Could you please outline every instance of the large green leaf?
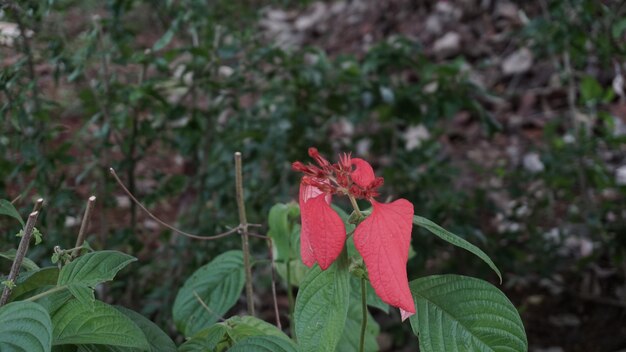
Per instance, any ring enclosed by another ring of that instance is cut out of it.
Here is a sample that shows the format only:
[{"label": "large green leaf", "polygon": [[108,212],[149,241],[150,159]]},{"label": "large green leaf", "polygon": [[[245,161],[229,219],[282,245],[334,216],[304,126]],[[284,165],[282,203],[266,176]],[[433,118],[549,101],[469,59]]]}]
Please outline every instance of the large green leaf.
[{"label": "large green leaf", "polygon": [[142,331],[150,344],[149,352],[176,352],[177,350],[176,345],[169,336],[154,323],[142,315],[132,310],[119,306],[114,307],[135,323]]},{"label": "large green leaf", "polygon": [[304,352],[315,351],[334,351],[340,339],[345,325],[350,299],[350,289],[349,274],[345,265],[344,254],[324,272],[317,265],[308,273],[301,285],[297,296],[294,313],[295,331],[300,351]]},{"label": "large green leaf", "polygon": [[12,217],[17,220],[19,221],[22,226],[26,226],[22,218],[19,213],[10,201],[4,199],[0,199],[0,215],[6,215]]},{"label": "large green leaf", "polygon": [[229,349],[229,352],[298,352],[294,343],[290,340],[274,336],[253,336],[242,340]]},{"label": "large green leaf", "polygon": [[148,350],[150,346],[143,332],[132,320],[115,308],[99,301],[95,301],[91,304],[84,304],[77,300],[70,300],[52,314],[53,332],[53,345],[72,344],[102,344],[116,346],[136,348],[143,350]]},{"label": "large green leaf", "polygon": [[25,302],[21,301],[10,303],[0,308],[0,351],[5,352],[47,352],[51,350],[52,338],[52,325],[50,317],[46,310],[38,304],[31,302]]},{"label": "large green leaf", "polygon": [[59,273],[59,269],[55,267],[48,267],[33,271],[26,272],[19,275],[16,281],[16,287],[12,290],[10,298],[11,302],[18,299],[23,299],[36,293],[37,293],[43,289],[48,289],[56,284]]},{"label": "large green leaf", "polygon": [[[297,287],[305,276],[309,269],[302,262],[300,258],[300,225],[296,223],[296,219],[299,214],[299,208],[297,204],[293,203],[286,204],[280,203],[273,206],[270,211],[268,218],[269,229],[268,236],[272,238],[275,266],[277,272],[286,282],[288,279],[290,284]],[[289,274],[287,271],[287,265],[289,265]]]},{"label": "large green leaf", "polygon": [[[177,350],[176,346],[169,336],[162,331],[158,326],[140,314],[120,306],[116,306],[115,308],[132,320],[143,332],[147,339],[151,349],[144,351],[152,352],[176,352]],[[76,350],[78,352],[143,352],[143,349],[128,347],[105,345],[88,344],[84,345],[79,345]]]},{"label": "large green leaf", "polygon": [[92,252],[80,257],[63,267],[59,274],[57,285],[66,287],[71,291],[72,295],[84,303],[90,303],[94,302],[93,289],[97,284],[112,280],[119,271],[130,263],[137,260],[134,257],[117,251],[106,250],[102,251]]},{"label": "large green leaf", "polygon": [[425,218],[415,215],[413,222],[416,225],[426,229],[435,235],[451,244],[464,249],[472,253],[480,258],[494,270],[498,276],[502,283],[502,276],[499,270],[487,254],[486,254],[479,248],[460,237],[450,232],[433,222]]},{"label": "large green leaf", "polygon": [[216,324],[200,331],[179,347],[179,352],[194,352],[209,351],[220,352],[226,349],[229,345],[225,338],[228,327],[223,324]]},{"label": "large green leaf", "polygon": [[290,338],[275,326],[257,318],[250,316],[233,316],[225,321],[206,328],[197,333],[193,337],[180,347],[179,352],[204,351],[209,351],[220,352],[225,350],[235,343],[252,336],[273,336],[288,340]]},{"label": "large green leaf", "polygon": [[477,352],[515,351],[526,352],[528,347],[524,327],[516,309],[504,294],[490,283],[474,278],[456,275],[436,275],[422,278],[410,282],[410,288],[414,298],[417,313],[409,318],[414,333],[419,337],[420,351],[428,352],[466,351]]},{"label": "large green leaf", "polygon": [[202,329],[214,323],[234,305],[240,296],[245,282],[244,275],[243,254],[238,250],[226,252],[218,256],[208,264],[200,268],[189,277],[175,299],[173,310],[173,318],[178,329],[186,336],[191,336]]},{"label": "large green leaf", "polygon": [[274,258],[277,261],[286,261],[292,259],[297,258],[297,247],[294,246],[295,241],[295,237],[292,236],[294,226],[296,225],[289,220],[299,214],[299,207],[294,203],[287,204],[279,203],[271,207],[268,217],[268,226],[269,224],[268,236],[272,238],[272,242],[276,250],[276,254]]},{"label": "large green leaf", "polygon": [[280,330],[274,325],[252,316],[233,316],[225,321],[223,324],[229,328],[226,332],[232,341],[238,341],[244,338],[252,336],[277,336],[285,339],[289,339],[287,335]]},{"label": "large green leaf", "polygon": [[[38,265],[30,259],[24,256],[21,267],[25,269],[27,270],[25,271],[34,271],[39,269]],[[14,261],[17,251],[14,249],[10,249],[4,252],[0,252],[0,257],[4,258],[11,261]]]}]

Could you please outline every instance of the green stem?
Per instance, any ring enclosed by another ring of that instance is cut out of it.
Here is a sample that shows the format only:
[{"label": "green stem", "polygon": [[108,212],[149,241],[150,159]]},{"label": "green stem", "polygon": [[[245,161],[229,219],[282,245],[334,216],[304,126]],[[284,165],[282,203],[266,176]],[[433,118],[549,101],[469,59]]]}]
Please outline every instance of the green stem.
[{"label": "green stem", "polygon": [[293,323],[294,322],[293,318],[294,300],[292,289],[291,280],[291,257],[286,262],[286,266],[287,288],[288,304],[289,306],[288,311],[290,323],[291,336],[295,339],[295,327]]},{"label": "green stem", "polygon": [[362,314],[361,331],[360,336],[360,346],[359,351],[364,352],[365,335],[367,324],[367,308],[366,291],[365,278],[361,278],[361,292]]},{"label": "green stem", "polygon": [[350,195],[349,198],[352,205],[355,211],[360,218],[363,218],[363,214],[362,214],[358,205],[355,198],[354,197]]},{"label": "green stem", "polygon": [[66,289],[68,287],[65,285],[61,286],[58,286],[53,288],[49,290],[36,295],[25,299],[25,301],[35,301],[41,298],[49,295],[56,292]]}]

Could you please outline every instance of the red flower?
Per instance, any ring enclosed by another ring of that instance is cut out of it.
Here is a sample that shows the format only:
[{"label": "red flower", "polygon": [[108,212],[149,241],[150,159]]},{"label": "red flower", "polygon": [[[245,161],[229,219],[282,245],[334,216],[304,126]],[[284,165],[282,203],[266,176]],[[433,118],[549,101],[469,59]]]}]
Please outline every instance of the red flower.
[{"label": "red flower", "polygon": [[332,264],[342,251],[346,238],[346,231],[343,221],[330,205],[332,195],[343,195],[355,199],[367,199],[372,205],[372,213],[359,224],[354,233],[354,241],[356,248],[363,257],[373,289],[383,301],[393,306],[400,308],[403,320],[415,313],[414,303],[409,289],[406,267],[411,237],[413,213],[413,205],[405,199],[400,199],[388,204],[376,202],[373,197],[379,196],[377,190],[383,183],[383,179],[375,177],[373,169],[367,161],[344,154],[340,156],[339,162],[332,164],[327,160],[314,148],[309,148],[309,154],[316,162],[318,166],[296,162],[292,164],[293,169],[304,173],[301,183],[299,200],[301,211],[302,228],[301,233],[301,253],[304,264],[310,267],[317,262],[323,271]]}]

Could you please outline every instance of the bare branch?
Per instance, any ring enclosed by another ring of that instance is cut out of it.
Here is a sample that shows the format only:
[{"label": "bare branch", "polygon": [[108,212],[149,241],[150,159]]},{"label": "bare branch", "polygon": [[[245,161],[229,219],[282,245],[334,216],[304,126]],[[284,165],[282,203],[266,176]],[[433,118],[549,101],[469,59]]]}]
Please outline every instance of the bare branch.
[{"label": "bare branch", "polygon": [[[19,271],[24,258],[28,250],[30,240],[33,234],[34,227],[39,213],[37,212],[32,212],[29,216],[26,225],[25,224],[23,235],[19,244],[17,252],[10,271],[9,275],[7,279],[10,283],[14,283]],[[7,302],[11,292],[12,288],[9,286],[5,286],[2,295],[0,299],[0,306],[3,306]]]},{"label": "bare branch", "polygon": [[118,176],[113,168],[109,168],[110,172],[118,184],[124,191],[128,195],[131,200],[137,204],[148,216],[161,225],[183,236],[195,239],[202,240],[213,240],[225,237],[239,231],[241,227],[239,226],[225,232],[212,236],[201,236],[192,234],[181,230],[163,221],[157,217],[146,208],[142,203],[138,201],[135,197],[126,187],[122,182]]}]

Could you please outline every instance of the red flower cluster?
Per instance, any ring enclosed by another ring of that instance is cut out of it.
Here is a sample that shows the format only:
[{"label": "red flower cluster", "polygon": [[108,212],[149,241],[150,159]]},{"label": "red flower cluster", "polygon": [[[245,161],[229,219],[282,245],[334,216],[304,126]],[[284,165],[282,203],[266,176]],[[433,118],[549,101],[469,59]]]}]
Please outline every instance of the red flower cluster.
[{"label": "red flower cluster", "polygon": [[309,148],[309,155],[316,161],[317,165],[294,162],[292,166],[294,170],[304,173],[300,186],[299,202],[301,211],[301,254],[304,264],[310,267],[317,263],[325,271],[336,259],[342,251],[346,238],[346,231],[343,221],[330,206],[332,195],[342,195],[358,199],[367,199],[372,205],[372,213],[359,224],[354,233],[354,245],[363,258],[368,271],[370,281],[377,295],[385,302],[401,309],[403,320],[416,312],[409,288],[406,269],[411,237],[413,213],[413,205],[405,199],[399,199],[391,203],[379,203],[373,199],[378,195],[377,189],[383,184],[383,178],[375,177],[373,169],[367,161],[357,158],[353,158],[348,154],[341,155],[339,162],[332,164],[327,160],[314,148]]}]

